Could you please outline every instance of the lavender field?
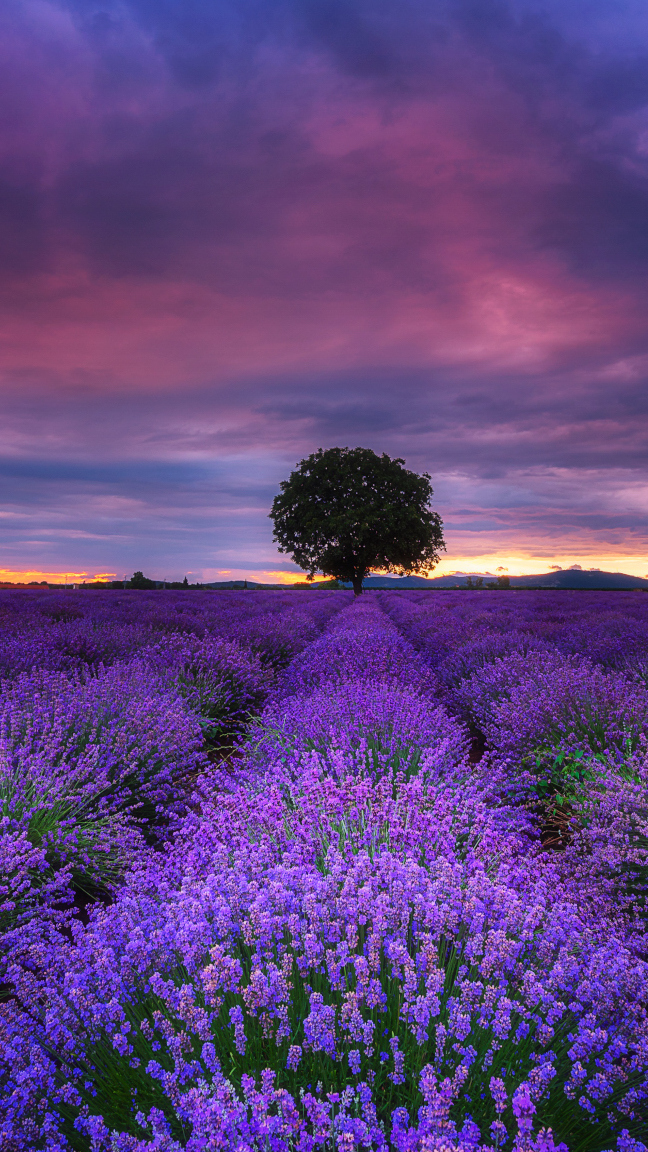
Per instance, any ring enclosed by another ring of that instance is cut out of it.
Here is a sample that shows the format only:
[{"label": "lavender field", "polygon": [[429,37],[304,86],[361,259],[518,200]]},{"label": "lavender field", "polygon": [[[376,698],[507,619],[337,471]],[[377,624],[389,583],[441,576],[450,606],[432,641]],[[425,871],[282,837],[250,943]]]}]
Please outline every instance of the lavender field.
[{"label": "lavender field", "polygon": [[648,1137],[648,598],[641,593],[420,592],[353,594],[340,592],[26,592],[0,592],[2,856],[1,862],[0,1149],[117,1152],[347,1150],[645,1152]]}]

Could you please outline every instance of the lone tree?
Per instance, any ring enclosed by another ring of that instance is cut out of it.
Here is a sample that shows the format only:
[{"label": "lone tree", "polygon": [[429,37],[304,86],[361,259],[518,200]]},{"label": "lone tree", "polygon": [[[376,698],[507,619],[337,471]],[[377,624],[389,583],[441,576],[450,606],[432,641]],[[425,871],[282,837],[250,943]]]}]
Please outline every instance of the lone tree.
[{"label": "lone tree", "polygon": [[316,452],[300,462],[287,481],[280,483],[281,493],[274,499],[270,516],[274,523],[274,537],[281,552],[290,554],[294,562],[308,573],[307,579],[312,580],[317,572],[351,583],[356,596],[361,593],[363,579],[372,568],[401,574],[426,573],[438,563],[440,550],[445,549],[441,518],[428,506],[433,493],[429,473],[419,475],[404,468],[404,460],[376,454],[368,449],[333,448]]}]

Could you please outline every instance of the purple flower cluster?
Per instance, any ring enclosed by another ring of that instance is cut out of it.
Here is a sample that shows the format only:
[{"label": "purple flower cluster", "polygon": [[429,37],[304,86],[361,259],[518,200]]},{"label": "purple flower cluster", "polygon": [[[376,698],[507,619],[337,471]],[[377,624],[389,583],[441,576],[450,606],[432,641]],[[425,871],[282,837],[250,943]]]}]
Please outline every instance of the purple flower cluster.
[{"label": "purple flower cluster", "polygon": [[[0,702],[0,790],[2,826],[0,884],[1,969],[4,973],[37,934],[69,923],[75,901],[108,896],[149,843],[168,840],[183,815],[192,780],[208,763],[206,748],[233,739],[261,706],[272,684],[273,668],[254,651],[265,620],[266,635],[272,636],[271,621],[285,617],[285,599],[236,597],[220,602],[212,597],[164,596],[143,597],[136,593],[117,594],[115,598],[91,592],[80,594],[4,594],[0,601],[5,659],[11,654],[12,680],[4,680]],[[309,594],[300,614],[314,630],[341,606]],[[246,619],[256,626],[252,642],[245,632]],[[303,626],[297,629],[296,647],[305,642]],[[237,637],[225,640],[223,630]]]},{"label": "purple flower cluster", "polygon": [[38,915],[65,915],[59,905],[75,889],[90,894],[97,889],[111,889],[143,846],[144,828],[163,827],[178,821],[182,812],[180,782],[200,768],[204,759],[200,725],[178,696],[152,684],[149,667],[138,661],[90,673],[33,672],[5,685],[0,707],[0,795],[2,799],[2,849],[6,862],[0,874],[0,926],[13,931]]},{"label": "purple flower cluster", "polygon": [[585,657],[604,668],[645,676],[648,672],[648,605],[643,595],[633,592],[590,593],[586,592],[539,592],[511,591],[501,595],[489,595],[482,592],[446,592],[439,598],[416,592],[383,595],[382,603],[399,627],[435,670],[443,683],[452,686],[492,658],[535,649],[556,650],[565,654]]},{"label": "purple flower cluster", "polygon": [[566,743],[622,760],[637,750],[641,737],[648,733],[648,687],[631,683],[620,673],[604,671],[584,659],[553,652],[537,651],[525,654],[515,653],[505,659],[497,658],[465,678],[455,693],[467,713],[482,731],[492,747],[507,753],[522,755],[527,750],[543,744],[558,746]]},{"label": "purple flower cluster", "polygon": [[433,687],[434,680],[412,646],[381,612],[376,612],[376,605],[370,601],[351,604],[335,616],[322,636],[295,658],[279,681],[278,691],[281,696],[308,693],[319,687],[351,681],[380,681],[397,684],[418,693]]},{"label": "purple flower cluster", "polygon": [[259,655],[270,667],[282,667],[306,644],[312,640],[348,598],[319,592],[301,592],[298,612],[294,607],[294,594],[280,591],[250,595],[238,593],[182,592],[108,592],[89,589],[75,592],[0,592],[0,679],[12,678],[33,668],[64,671],[87,666],[107,665],[134,657],[145,647],[165,642],[167,636],[221,637]]},{"label": "purple flower cluster", "polygon": [[[360,1149],[389,1152],[644,1152],[648,1093],[648,927],[645,917],[648,817],[644,692],[633,673],[575,652],[569,621],[544,619],[538,603],[484,608],[485,597],[366,596],[357,602],[334,593],[295,627],[301,638],[288,665],[277,655],[213,628],[154,639],[108,670],[32,674],[7,689],[6,749],[25,796],[78,772],[79,796],[96,783],[96,814],[124,828],[124,855],[111,903],[92,903],[86,921],[28,916],[9,954],[5,977],[13,992],[0,1011],[0,1148],[109,1152]],[[541,746],[575,749],[591,767],[573,788],[571,833],[560,853],[543,849],[528,759]],[[197,736],[221,699],[233,718],[262,708],[226,761],[203,756]],[[160,852],[132,817],[134,803],[148,788],[155,807],[173,807],[173,780],[196,776],[184,812],[177,806]],[[143,782],[130,792],[112,758],[124,729],[124,764],[143,764]],[[77,855],[42,869],[45,884],[68,884]],[[34,841],[15,832],[28,868],[39,868]],[[478,759],[466,720],[490,745]],[[58,888],[42,900],[51,909],[64,898]],[[194,744],[179,737],[183,723],[192,726]],[[170,718],[167,745],[159,747],[165,716]]]}]

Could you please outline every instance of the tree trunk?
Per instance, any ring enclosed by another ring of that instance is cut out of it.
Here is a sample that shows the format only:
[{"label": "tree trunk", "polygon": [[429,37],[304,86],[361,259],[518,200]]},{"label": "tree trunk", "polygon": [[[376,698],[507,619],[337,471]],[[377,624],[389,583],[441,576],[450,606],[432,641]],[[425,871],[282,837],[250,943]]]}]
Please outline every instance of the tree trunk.
[{"label": "tree trunk", "polygon": [[357,577],[353,577],[352,582],[353,590],[355,596],[359,596],[362,592],[362,588],[363,576],[361,575]]}]

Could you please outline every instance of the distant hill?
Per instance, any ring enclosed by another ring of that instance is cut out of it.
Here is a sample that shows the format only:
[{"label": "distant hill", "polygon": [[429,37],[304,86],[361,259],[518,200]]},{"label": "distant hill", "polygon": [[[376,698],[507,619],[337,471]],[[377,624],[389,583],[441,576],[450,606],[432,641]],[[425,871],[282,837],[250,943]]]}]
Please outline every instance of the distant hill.
[{"label": "distant hill", "polygon": [[[648,589],[648,580],[623,573],[567,569],[531,575],[510,577],[510,588],[529,588],[597,590],[617,590]],[[368,588],[397,589],[414,589],[418,588],[437,589],[465,588],[469,578],[473,581],[481,576],[484,587],[497,578],[491,574],[468,573],[459,575],[449,575],[428,579],[417,576],[402,577],[370,576],[365,579],[363,587]],[[349,583],[345,587],[352,587]]]},{"label": "distant hill", "polygon": [[[445,578],[429,579],[417,576],[399,577],[377,576],[368,576],[363,582],[363,588],[404,588],[406,589],[425,588],[440,586],[437,581]],[[343,587],[348,588],[352,587],[351,583],[345,583]],[[452,586],[457,582],[453,580],[450,585]]]},{"label": "distant hill", "polygon": [[236,580],[229,580],[231,581],[209,582],[203,586],[209,589],[219,589],[240,590],[246,588],[251,588],[253,589],[261,586],[252,581]]},{"label": "distant hill", "polygon": [[[567,569],[523,576],[510,576],[510,588],[580,590],[619,590],[648,589],[648,579],[617,572]],[[465,588],[468,580],[483,579],[483,588],[497,579],[492,573],[466,573],[459,575],[447,575],[428,579],[418,576],[398,577],[371,575],[365,579],[362,586],[368,589],[442,589]],[[290,585],[257,583],[249,579],[206,583],[204,587],[212,589],[288,589]],[[332,582],[321,580],[308,585],[302,583],[297,587],[330,588]],[[346,582],[343,587],[350,590],[351,584]]]},{"label": "distant hill", "polygon": [[596,590],[648,589],[648,579],[617,572],[611,572],[567,569],[559,572],[554,571],[537,575],[516,577],[511,577],[511,587],[525,587]]}]

